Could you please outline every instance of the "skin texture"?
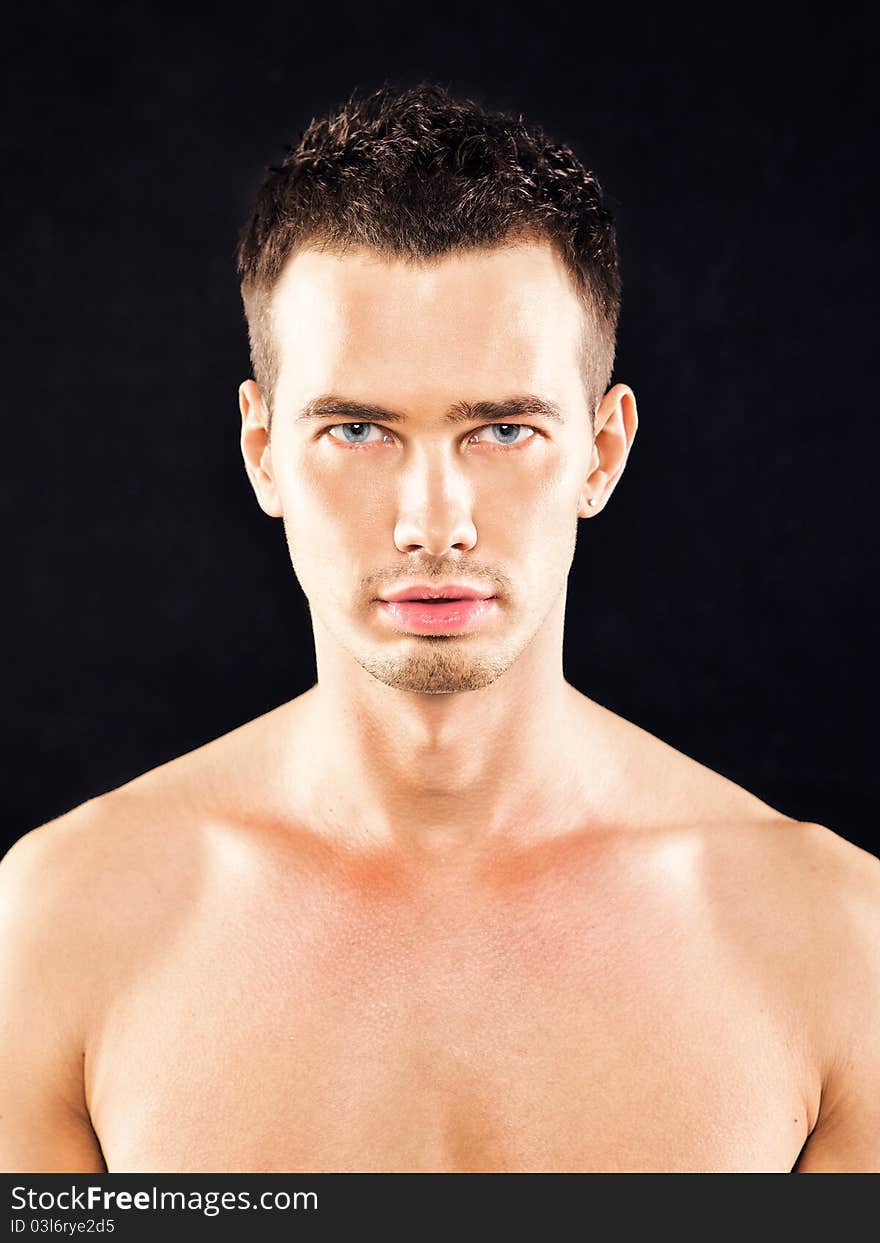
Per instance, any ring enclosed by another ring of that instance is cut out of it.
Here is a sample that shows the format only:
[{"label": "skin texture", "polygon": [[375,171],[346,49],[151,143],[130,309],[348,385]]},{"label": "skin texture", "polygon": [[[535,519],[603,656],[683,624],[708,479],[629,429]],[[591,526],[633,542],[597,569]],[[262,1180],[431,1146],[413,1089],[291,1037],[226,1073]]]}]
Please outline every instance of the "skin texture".
[{"label": "skin texture", "polygon": [[[414,266],[363,253],[299,253],[285,269],[273,303],[281,367],[271,418],[255,381],[240,386],[242,456],[260,506],[283,522],[292,564],[311,609],[319,680],[305,695],[25,835],[0,865],[1,1165],[5,1170],[130,1171],[550,1171],[877,1170],[880,1127],[879,863],[823,826],[796,822],[582,694],[564,680],[561,663],[566,584],[580,522],[602,511],[621,476],[638,427],[633,390],[617,383],[598,405],[593,440],[578,365],[579,304],[551,247],[533,242]],[[441,637],[393,632],[379,616],[374,597],[398,584],[464,580],[497,593],[495,613],[473,632]],[[507,416],[526,430],[510,449],[484,420],[445,422],[450,407],[530,394],[556,403],[563,417]],[[301,423],[296,415],[322,393],[385,408],[404,420],[375,420],[361,446],[345,442],[345,416]]]}]

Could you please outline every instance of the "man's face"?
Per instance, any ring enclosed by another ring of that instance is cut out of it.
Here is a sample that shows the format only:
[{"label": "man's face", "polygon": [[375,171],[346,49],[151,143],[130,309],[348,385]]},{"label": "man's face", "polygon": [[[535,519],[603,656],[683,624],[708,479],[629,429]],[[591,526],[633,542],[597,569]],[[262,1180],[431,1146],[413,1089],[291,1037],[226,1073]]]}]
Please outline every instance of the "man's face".
[{"label": "man's face", "polygon": [[[273,295],[273,324],[280,365],[273,406],[271,440],[261,454],[264,482],[256,487],[264,510],[282,516],[291,559],[314,618],[359,665],[387,685],[419,693],[459,692],[486,686],[507,671],[537,634],[564,590],[573,555],[591,455],[590,419],[580,365],[581,307],[565,268],[548,244],[537,242],[446,257],[432,266],[389,261],[365,250],[339,255],[304,250],[291,259]],[[496,597],[482,619],[445,632],[415,633],[395,625],[378,599],[409,583],[439,585],[464,582]],[[480,403],[530,397],[553,404],[562,418],[514,409],[449,422],[448,412]],[[327,396],[401,415],[399,421],[379,414],[350,411],[301,420],[306,405]]]}]

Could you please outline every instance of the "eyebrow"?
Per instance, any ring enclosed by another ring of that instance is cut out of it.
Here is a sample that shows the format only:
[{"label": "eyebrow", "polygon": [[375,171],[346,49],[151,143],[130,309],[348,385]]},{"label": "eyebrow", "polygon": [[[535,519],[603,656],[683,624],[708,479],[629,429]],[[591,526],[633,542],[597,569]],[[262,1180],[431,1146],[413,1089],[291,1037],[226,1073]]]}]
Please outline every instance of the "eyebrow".
[{"label": "eyebrow", "polygon": [[[531,394],[525,394],[494,401],[458,402],[449,408],[444,416],[445,423],[456,424],[475,421],[502,422],[517,416],[528,415],[543,417],[561,423],[565,422],[560,409],[555,403]],[[353,421],[368,422],[402,423],[407,421],[406,415],[371,404],[351,400],[333,395],[323,395],[308,401],[297,417],[297,421],[317,420],[333,416],[342,416]]]}]

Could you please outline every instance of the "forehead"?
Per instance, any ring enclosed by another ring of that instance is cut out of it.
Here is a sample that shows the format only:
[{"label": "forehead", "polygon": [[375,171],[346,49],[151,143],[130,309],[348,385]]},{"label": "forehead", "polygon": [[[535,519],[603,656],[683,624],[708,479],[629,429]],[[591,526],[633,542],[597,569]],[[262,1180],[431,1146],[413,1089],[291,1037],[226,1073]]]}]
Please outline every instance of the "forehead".
[{"label": "forehead", "polygon": [[467,251],[427,263],[411,263],[360,250],[338,254],[308,250],[297,252],[286,265],[272,298],[272,324],[280,365],[277,397],[295,398],[309,391],[339,388],[362,398],[394,392],[403,401],[437,393],[438,401],[491,389],[492,398],[514,390],[534,391],[552,399],[565,400],[567,387],[580,384],[580,339],[583,323],[582,306],[566,268],[549,242],[532,241],[496,249]]}]

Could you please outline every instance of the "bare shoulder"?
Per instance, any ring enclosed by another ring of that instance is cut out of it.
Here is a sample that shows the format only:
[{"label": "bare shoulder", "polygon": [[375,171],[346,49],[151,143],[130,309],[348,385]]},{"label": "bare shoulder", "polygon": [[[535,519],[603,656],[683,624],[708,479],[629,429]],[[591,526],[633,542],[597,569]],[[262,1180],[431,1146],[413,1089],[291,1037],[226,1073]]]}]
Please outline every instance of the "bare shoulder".
[{"label": "bare shoulder", "polygon": [[853,1038],[869,1016],[875,1021],[875,1030],[880,1033],[880,860],[823,824],[794,822],[769,847],[765,855],[772,880],[767,885],[781,912],[790,918],[812,951],[812,978],[827,1025],[827,1066],[853,1055]]},{"label": "bare shoulder", "polygon": [[161,779],[138,782],[82,804],[23,835],[0,862],[0,1078],[6,1084],[0,1118],[0,1167],[8,1171],[101,1171],[105,1165],[91,1122],[85,1088],[90,1052],[108,1002],[141,970],[147,954],[167,935],[169,913],[192,905],[200,868],[197,828]]},{"label": "bare shoulder", "polygon": [[871,933],[880,914],[880,860],[825,825],[780,816],[732,825],[729,832],[715,832],[712,836],[711,852],[719,885],[727,884],[747,908],[756,903],[766,909],[768,919],[779,919],[781,933],[784,926],[802,933],[812,928],[817,936],[816,952],[846,945],[855,950],[860,944],[865,951],[871,948]]},{"label": "bare shoulder", "polygon": [[216,854],[218,842],[234,833],[241,835],[260,820],[259,792],[267,784],[261,770],[274,725],[269,713],[168,762],[158,766],[24,834],[0,861],[0,908],[17,932],[16,943],[22,945],[25,927],[34,927],[47,945],[63,945],[67,957],[97,963],[99,953],[120,964],[123,949],[135,954],[140,939],[150,940],[169,912],[183,912],[190,906]]},{"label": "bare shoulder", "polygon": [[798,1172],[880,1172],[880,860],[848,842],[823,825],[806,825],[801,848],[805,895],[799,906],[802,921],[813,928],[814,962],[810,975],[820,1019],[821,1059],[821,1097],[818,1119],[795,1167]]},{"label": "bare shoulder", "polygon": [[176,761],[149,771],[117,788],[85,802],[24,834],[11,848],[0,864],[0,873],[13,888],[25,880],[39,878],[39,893],[58,898],[67,890],[76,889],[84,900],[97,899],[108,900],[126,879],[137,874],[146,880],[151,857],[166,863],[185,843],[180,830],[186,822],[186,811],[196,810],[184,774]]},{"label": "bare shoulder", "polygon": [[[90,817],[86,804],[25,834],[7,852],[0,862],[0,923],[7,967],[11,960],[21,960],[25,966],[40,967],[40,977],[47,986],[52,976],[53,941],[64,928],[66,944],[70,946],[76,942],[81,925],[86,922],[85,910],[90,894],[88,867],[79,845],[84,839],[85,827]],[[79,891],[79,896],[73,900],[74,891]]]},{"label": "bare shoulder", "polygon": [[792,980],[817,1000],[820,1017],[826,1013],[830,997],[836,997],[841,1006],[855,1002],[856,983],[876,964],[880,923],[880,860],[824,825],[781,816],[723,822],[704,834],[704,871],[708,897],[717,918],[729,924],[732,933],[743,941],[754,940],[754,950],[766,959],[781,950]]},{"label": "bare shoulder", "polygon": [[839,904],[841,913],[849,913],[857,928],[864,917],[875,918],[880,914],[880,858],[859,847],[825,825],[809,822],[793,822],[793,844],[798,864],[812,880],[816,892],[830,902]]},{"label": "bare shoulder", "polygon": [[821,945],[838,944],[838,938],[854,937],[868,950],[873,922],[877,918],[880,895],[880,859],[851,843],[830,826],[790,818],[735,782],[640,729],[627,725],[632,739],[635,800],[640,824],[669,826],[693,825],[702,843],[709,876],[719,900],[730,899],[731,906],[757,914],[759,907],[766,917],[758,922],[763,929],[774,917],[790,929],[814,929]]},{"label": "bare shoulder", "polygon": [[94,997],[112,983],[113,974],[144,940],[149,940],[169,909],[182,909],[197,889],[211,849],[211,823],[217,819],[216,809],[201,792],[204,758],[198,752],[152,770],[25,833],[0,861],[0,917],[11,926],[13,943],[22,950],[29,940],[74,968],[83,993]]},{"label": "bare shoulder", "polygon": [[706,851],[708,890],[714,921],[724,926],[726,943],[734,946],[756,977],[761,974],[775,1003],[788,1014],[789,1029],[808,1052],[812,1129],[795,1169],[799,1172],[880,1172],[880,860],[823,824],[784,820],[737,826],[729,833],[714,833]]}]

